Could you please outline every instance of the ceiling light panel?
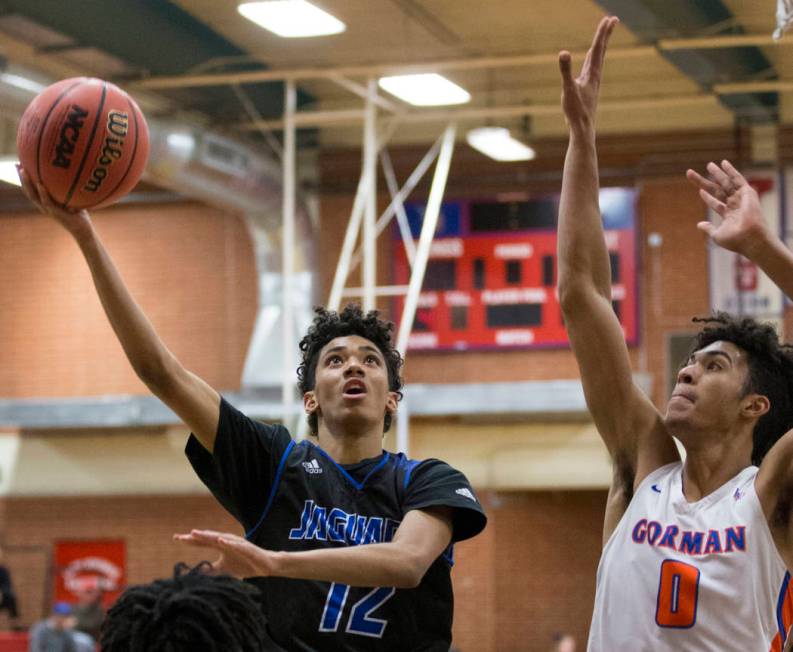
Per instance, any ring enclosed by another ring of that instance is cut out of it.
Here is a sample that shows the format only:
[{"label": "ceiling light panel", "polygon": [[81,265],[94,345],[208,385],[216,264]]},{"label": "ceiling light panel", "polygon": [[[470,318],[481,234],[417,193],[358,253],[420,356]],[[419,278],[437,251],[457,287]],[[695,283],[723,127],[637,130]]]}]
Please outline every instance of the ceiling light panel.
[{"label": "ceiling light panel", "polygon": [[436,106],[462,104],[470,101],[471,97],[466,90],[437,73],[425,73],[384,77],[378,80],[378,84],[384,90],[407,103],[417,106]]},{"label": "ceiling light panel", "polygon": [[18,160],[16,157],[2,157],[0,160],[0,181],[13,185],[21,186],[21,184],[16,167]]},{"label": "ceiling light panel", "polygon": [[304,0],[266,0],[268,1],[244,3],[238,6],[239,13],[260,26],[282,37],[291,38],[310,37],[337,34],[345,31],[347,25],[330,14]]},{"label": "ceiling light panel", "polygon": [[466,136],[467,143],[473,148],[491,158],[498,161],[512,161],[533,160],[536,155],[534,149],[512,137],[508,129],[501,127],[480,127],[469,131]]}]

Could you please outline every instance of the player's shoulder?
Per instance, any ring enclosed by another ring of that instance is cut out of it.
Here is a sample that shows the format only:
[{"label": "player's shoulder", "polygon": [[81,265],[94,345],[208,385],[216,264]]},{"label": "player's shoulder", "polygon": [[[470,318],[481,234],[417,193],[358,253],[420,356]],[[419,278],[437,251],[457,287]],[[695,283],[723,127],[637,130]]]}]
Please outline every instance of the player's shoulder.
[{"label": "player's shoulder", "polygon": [[684,464],[680,461],[676,461],[661,466],[655,469],[646,475],[641,482],[636,488],[634,495],[639,493],[643,489],[650,487],[658,487],[662,485],[670,485],[678,480]]},{"label": "player's shoulder", "polygon": [[284,440],[292,440],[291,435],[285,426],[277,423],[270,423],[251,415],[246,411],[235,406],[221,394],[218,430],[229,429],[237,431],[242,430],[249,430],[266,436],[270,438],[276,438]]},{"label": "player's shoulder", "polygon": [[398,453],[393,456],[393,467],[395,471],[401,475],[404,488],[417,481],[438,480],[464,476],[461,472],[446,462],[436,458],[414,459],[408,457],[403,453]]}]

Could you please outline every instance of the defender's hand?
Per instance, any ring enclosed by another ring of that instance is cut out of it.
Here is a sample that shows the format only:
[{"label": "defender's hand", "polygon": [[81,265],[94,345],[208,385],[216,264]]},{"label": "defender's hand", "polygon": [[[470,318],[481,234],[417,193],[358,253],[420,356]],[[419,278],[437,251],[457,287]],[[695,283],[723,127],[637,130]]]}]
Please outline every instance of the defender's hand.
[{"label": "defender's hand", "polygon": [[704,220],[696,226],[708,235],[717,245],[745,256],[751,259],[764,246],[775,238],[768,228],[763,219],[758,193],[729,161],[723,160],[720,167],[711,161],[707,167],[709,178],[705,178],[690,168],[685,175],[698,188],[701,199],[723,219],[718,225]]},{"label": "defender's hand", "polygon": [[211,564],[214,572],[232,575],[241,579],[258,576],[271,576],[275,570],[276,553],[265,550],[237,535],[207,530],[193,530],[188,534],[175,534],[173,540],[197,547],[213,549],[221,553],[219,558]]},{"label": "defender's hand", "polygon": [[559,64],[562,80],[562,107],[570,129],[590,128],[594,125],[598,96],[607,45],[611,34],[619,19],[615,17],[605,17],[600,22],[577,79],[572,77],[570,53],[566,50],[559,52]]},{"label": "defender's hand", "polygon": [[52,217],[74,235],[86,230],[90,230],[91,225],[90,216],[86,210],[75,211],[62,208],[52,199],[42,184],[34,185],[32,180],[21,166],[17,164],[17,169],[22,186],[22,190],[31,202],[43,213]]}]

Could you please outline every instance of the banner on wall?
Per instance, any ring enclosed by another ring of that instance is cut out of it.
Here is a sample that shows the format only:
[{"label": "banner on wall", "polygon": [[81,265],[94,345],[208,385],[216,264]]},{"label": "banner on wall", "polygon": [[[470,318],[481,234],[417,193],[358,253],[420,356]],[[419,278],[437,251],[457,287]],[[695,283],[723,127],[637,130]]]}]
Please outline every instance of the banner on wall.
[{"label": "banner on wall", "polygon": [[[764,320],[775,320],[781,317],[783,310],[783,293],[759,268],[756,264],[740,255],[722,248],[710,241],[709,248],[710,305],[712,310],[724,311],[737,315],[749,316]],[[758,192],[764,217],[770,229],[782,235],[783,227],[780,207],[782,194],[779,187],[779,175],[774,171],[750,173],[746,175],[749,182]],[[708,219],[717,224],[721,219],[714,211],[708,210]]]},{"label": "banner on wall", "polygon": [[126,586],[126,559],[125,542],[121,540],[69,540],[56,542],[54,548],[55,579],[54,586],[54,601],[75,602],[80,592],[97,587],[103,591],[105,604],[115,601]]}]

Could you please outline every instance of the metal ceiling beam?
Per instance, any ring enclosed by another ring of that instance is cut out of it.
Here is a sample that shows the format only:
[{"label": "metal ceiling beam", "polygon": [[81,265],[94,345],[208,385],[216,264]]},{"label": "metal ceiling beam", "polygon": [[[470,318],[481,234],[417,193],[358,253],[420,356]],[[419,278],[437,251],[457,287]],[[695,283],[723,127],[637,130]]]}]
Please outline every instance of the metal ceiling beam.
[{"label": "metal ceiling beam", "polygon": [[[339,77],[361,77],[376,76],[388,73],[400,73],[404,74],[416,72],[454,70],[470,70],[531,65],[557,64],[558,52],[507,56],[453,59],[413,64],[395,63],[359,66],[325,67],[293,69],[272,69],[261,71],[178,76],[159,76],[130,82],[129,85],[135,88],[156,89],[169,89],[191,87],[202,87],[232,84],[244,84],[290,80],[328,79],[332,80]],[[636,58],[651,56],[657,52],[653,46],[636,46],[625,48],[616,48],[609,51],[609,59],[614,60]],[[583,58],[587,52],[581,51],[573,54]]]},{"label": "metal ceiling beam", "polygon": [[792,45],[793,41],[774,40],[771,34],[734,34],[695,38],[662,39],[657,42],[658,49],[666,51],[700,49],[711,49],[758,46]]},{"label": "metal ceiling beam", "polygon": [[744,82],[716,84],[713,87],[713,91],[720,95],[724,95],[744,93],[762,93],[771,92],[782,93],[793,92],[793,80],[770,80],[768,81]]},{"label": "metal ceiling beam", "polygon": [[[493,57],[464,58],[413,64],[392,63],[360,66],[345,66],[333,68],[323,67],[292,69],[273,69],[262,71],[176,76],[161,76],[130,82],[135,88],[166,89],[282,81],[289,80],[332,79],[342,76],[350,77],[375,75],[396,72],[406,73],[427,71],[464,70],[555,64],[558,58],[558,52]],[[793,41],[785,40],[774,41],[770,34],[729,35],[700,38],[661,39],[655,46],[646,45],[609,49],[609,60],[638,58],[651,56],[660,51],[729,48],[753,46],[789,46]],[[579,58],[585,56],[585,50],[572,55]]]},{"label": "metal ceiling beam", "polygon": [[[560,104],[514,105],[445,110],[407,111],[393,118],[401,123],[419,123],[424,122],[468,120],[530,116],[561,115]],[[656,109],[679,107],[711,107],[719,103],[715,95],[702,93],[694,95],[617,100],[599,102],[598,111],[631,111],[651,108]],[[340,111],[303,112],[297,114],[296,122],[302,126],[320,127],[327,124],[337,124],[342,123],[357,124],[363,120],[362,111],[344,110]],[[265,120],[238,125],[238,129],[245,131],[261,129],[279,130],[284,128],[283,120]]]}]

